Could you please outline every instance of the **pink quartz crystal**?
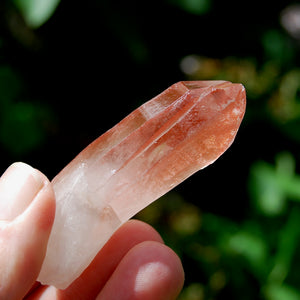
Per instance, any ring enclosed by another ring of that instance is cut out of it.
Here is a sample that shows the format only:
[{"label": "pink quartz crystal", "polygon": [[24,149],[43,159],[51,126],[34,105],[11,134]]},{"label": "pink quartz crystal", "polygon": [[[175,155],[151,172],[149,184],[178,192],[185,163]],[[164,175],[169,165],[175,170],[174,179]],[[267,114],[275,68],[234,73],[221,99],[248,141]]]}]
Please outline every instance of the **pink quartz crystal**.
[{"label": "pink quartz crystal", "polygon": [[45,284],[49,284],[64,289],[80,275],[119,226],[155,200],[194,173],[212,163],[230,146],[234,139],[245,112],[246,101],[245,88],[240,84],[235,84],[225,81],[187,81],[177,83],[137,109],[110,130],[98,138],[85,149],[55,177],[52,183],[56,194],[57,204],[55,220],[48,246],[46,257],[38,280]]}]

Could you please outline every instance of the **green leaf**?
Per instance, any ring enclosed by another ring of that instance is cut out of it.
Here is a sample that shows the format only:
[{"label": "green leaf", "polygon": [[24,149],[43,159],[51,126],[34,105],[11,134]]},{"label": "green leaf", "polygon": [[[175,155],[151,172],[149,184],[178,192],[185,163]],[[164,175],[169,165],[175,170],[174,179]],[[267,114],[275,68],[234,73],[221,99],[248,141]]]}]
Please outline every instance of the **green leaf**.
[{"label": "green leaf", "polygon": [[46,22],[52,15],[60,2],[60,0],[13,0],[17,8],[19,9],[29,27],[36,28],[40,26]]},{"label": "green leaf", "polygon": [[284,190],[287,196],[292,200],[300,202],[300,176],[296,174],[295,175],[295,171],[296,163],[294,158],[290,153],[286,152],[282,152],[277,155],[276,160],[276,171],[280,179],[280,183],[282,190]]},{"label": "green leaf", "polygon": [[277,215],[283,212],[286,202],[286,194],[282,187],[280,183],[281,178],[278,175],[274,167],[264,162],[257,162],[252,166],[250,174],[250,192],[255,205],[257,210],[266,215]]},{"label": "green leaf", "polygon": [[247,230],[241,230],[228,238],[227,243],[225,243],[225,248],[229,251],[233,253],[241,255],[247,259],[252,266],[256,269],[261,266],[261,264],[265,261],[266,257],[266,251],[267,251],[265,242],[262,238],[255,234]]},{"label": "green leaf", "polygon": [[285,285],[273,285],[271,284],[264,288],[264,293],[267,300],[296,300],[300,299],[300,295],[299,291],[289,286]]},{"label": "green leaf", "polygon": [[285,225],[284,225],[279,233],[277,252],[275,256],[274,266],[269,276],[269,281],[279,283],[283,282],[292,266],[292,262],[293,258],[298,242],[300,234],[299,219],[300,221],[300,214],[299,210],[294,208],[289,215],[289,217]]},{"label": "green leaf", "polygon": [[287,177],[288,178],[292,178],[292,177],[295,173],[295,165],[296,163],[294,158],[291,153],[287,152],[281,152],[279,153],[278,153],[275,159],[276,161],[276,169],[278,173],[283,175]]}]

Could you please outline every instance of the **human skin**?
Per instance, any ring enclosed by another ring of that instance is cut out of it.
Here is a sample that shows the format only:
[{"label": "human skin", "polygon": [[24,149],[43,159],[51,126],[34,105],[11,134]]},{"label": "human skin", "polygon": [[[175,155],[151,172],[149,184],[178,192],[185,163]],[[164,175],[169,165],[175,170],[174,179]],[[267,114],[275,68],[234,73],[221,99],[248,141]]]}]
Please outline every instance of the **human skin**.
[{"label": "human skin", "polygon": [[[176,299],[182,288],[184,279],[184,272],[179,258],[170,248],[166,246],[158,233],[148,224],[135,220],[130,220],[118,229],[84,272],[66,290],[59,290],[51,286],[42,286],[36,280],[42,265],[45,256],[47,245],[55,214],[55,200],[54,193],[48,179],[39,171],[23,163],[15,163],[7,169],[0,179],[0,299],[6,300],[31,299],[49,300],[62,299],[103,299],[107,300],[114,299],[144,299]],[[15,216],[15,209],[10,209],[15,205],[21,208]]]}]

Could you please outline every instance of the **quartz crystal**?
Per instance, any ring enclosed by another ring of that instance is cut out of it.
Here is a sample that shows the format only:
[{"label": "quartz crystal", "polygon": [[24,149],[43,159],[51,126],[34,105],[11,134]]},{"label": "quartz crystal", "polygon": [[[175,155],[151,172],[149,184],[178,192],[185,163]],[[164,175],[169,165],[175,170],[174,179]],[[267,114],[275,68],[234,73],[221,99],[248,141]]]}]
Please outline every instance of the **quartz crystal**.
[{"label": "quartz crystal", "polygon": [[55,191],[57,203],[55,220],[49,241],[46,256],[38,280],[43,284],[53,285],[61,289],[68,287],[83,271],[119,226],[155,200],[194,173],[212,163],[231,145],[244,115],[246,102],[245,89],[241,84],[235,84],[225,81],[187,81],[177,83],[134,111],[118,124],[97,139],[85,149],[53,179],[52,183]]}]

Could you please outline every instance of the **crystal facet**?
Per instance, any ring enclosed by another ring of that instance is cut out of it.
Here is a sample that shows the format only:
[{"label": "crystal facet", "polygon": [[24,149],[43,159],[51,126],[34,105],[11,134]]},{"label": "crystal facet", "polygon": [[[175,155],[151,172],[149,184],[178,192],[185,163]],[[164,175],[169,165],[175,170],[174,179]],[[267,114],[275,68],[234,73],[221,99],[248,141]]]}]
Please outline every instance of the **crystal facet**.
[{"label": "crystal facet", "polygon": [[142,209],[197,171],[212,163],[230,146],[234,139],[245,112],[246,98],[244,87],[240,84],[235,84],[225,81],[187,81],[177,83],[137,109],[115,126],[92,143],[85,149],[53,179],[52,183],[55,191],[57,203],[55,221],[50,237],[46,257],[38,279],[41,283],[52,285],[64,289],[79,276],[118,227]]}]

